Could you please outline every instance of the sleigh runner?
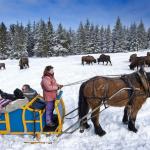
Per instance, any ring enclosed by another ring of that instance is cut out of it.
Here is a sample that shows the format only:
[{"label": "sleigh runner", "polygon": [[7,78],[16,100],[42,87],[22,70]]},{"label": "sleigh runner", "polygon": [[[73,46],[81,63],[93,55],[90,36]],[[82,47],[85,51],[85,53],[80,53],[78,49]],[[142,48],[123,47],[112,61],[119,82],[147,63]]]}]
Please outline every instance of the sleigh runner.
[{"label": "sleigh runner", "polygon": [[[20,107],[20,108],[14,110],[12,107],[10,108],[5,108],[4,112],[1,113],[0,118],[0,134],[12,134],[16,135],[23,134],[27,134],[31,135],[38,134],[60,134],[62,131],[63,124],[65,113],[65,108],[63,100],[61,97],[62,93],[60,93],[57,98],[55,102],[54,122],[57,125],[52,128],[46,126],[46,117],[45,108],[42,108],[41,105],[38,109],[34,107],[44,99],[39,95],[38,95],[32,100],[25,105]],[[19,103],[19,101],[16,101],[16,103]]]}]

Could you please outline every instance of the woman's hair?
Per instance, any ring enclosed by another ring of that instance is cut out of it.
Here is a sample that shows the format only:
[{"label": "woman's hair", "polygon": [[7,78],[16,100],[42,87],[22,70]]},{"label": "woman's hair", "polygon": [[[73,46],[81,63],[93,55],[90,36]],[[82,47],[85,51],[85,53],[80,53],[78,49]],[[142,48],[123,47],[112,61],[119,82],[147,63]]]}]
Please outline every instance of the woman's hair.
[{"label": "woman's hair", "polygon": [[49,71],[54,68],[52,67],[54,66],[49,65],[51,66],[46,66],[43,73],[43,76],[47,75],[48,71]]}]

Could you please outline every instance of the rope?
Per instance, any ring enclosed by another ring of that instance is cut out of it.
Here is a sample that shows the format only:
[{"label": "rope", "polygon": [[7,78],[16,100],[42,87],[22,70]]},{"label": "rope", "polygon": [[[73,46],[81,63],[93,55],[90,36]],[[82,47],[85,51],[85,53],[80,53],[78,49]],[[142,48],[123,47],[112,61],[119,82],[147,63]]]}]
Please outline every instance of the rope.
[{"label": "rope", "polygon": [[[75,82],[63,85],[64,88],[65,86],[72,86],[73,85],[79,84],[90,79],[90,78],[87,78],[87,79],[80,80]],[[112,76],[112,77],[119,77],[123,75],[102,75],[103,77],[111,77]],[[92,77],[91,78],[92,78]]]},{"label": "rope", "polygon": [[74,85],[79,84],[89,79],[90,78],[78,81],[71,83],[63,85],[63,87],[67,86],[71,86]]}]

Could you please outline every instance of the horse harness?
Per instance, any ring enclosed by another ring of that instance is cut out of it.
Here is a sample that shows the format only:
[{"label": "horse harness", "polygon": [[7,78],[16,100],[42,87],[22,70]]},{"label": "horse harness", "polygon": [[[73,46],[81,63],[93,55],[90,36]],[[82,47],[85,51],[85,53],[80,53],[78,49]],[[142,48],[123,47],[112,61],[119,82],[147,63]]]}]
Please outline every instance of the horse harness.
[{"label": "horse harness", "polygon": [[[133,99],[134,101],[135,96],[137,96],[136,91],[136,87],[133,86],[130,79],[129,80],[128,75],[122,75],[121,78],[125,83],[131,90],[128,90],[128,96],[129,98],[128,105],[132,105],[133,103]],[[139,80],[141,83],[143,87],[145,92],[144,95],[146,94],[146,96],[149,96],[150,94],[150,86],[148,82],[147,76],[145,71],[141,73],[142,72],[138,71],[137,74],[140,80]],[[143,95],[141,92],[139,95]],[[136,80],[138,80],[137,78]]]},{"label": "horse harness", "polygon": [[[136,91],[137,90],[135,86],[134,87],[131,81],[131,79],[129,79],[128,75],[123,75],[119,78],[123,80],[127,87],[128,88],[131,90],[128,90],[128,105],[132,105],[134,100],[135,96],[137,96]],[[94,99],[92,98],[96,99],[100,99],[100,102],[101,100],[106,110],[106,108],[108,108],[107,104],[107,100],[109,100],[109,98],[107,94],[109,89],[108,84],[108,82],[105,86],[104,95],[100,97],[96,97],[95,94],[96,96],[95,92],[96,94],[95,87],[95,80],[100,77],[96,77],[92,79],[93,83],[93,96],[91,97],[87,97],[85,98]],[[139,79],[138,83],[139,82],[141,82],[141,83],[143,87],[145,92],[144,95],[146,94],[146,96],[150,96],[150,85],[149,85],[147,76],[145,71],[142,72],[142,74],[139,70],[137,73],[137,75]],[[143,95],[143,92],[142,94],[140,93],[139,95]],[[108,79],[104,77],[106,80]],[[136,80],[138,80],[137,78]]]}]

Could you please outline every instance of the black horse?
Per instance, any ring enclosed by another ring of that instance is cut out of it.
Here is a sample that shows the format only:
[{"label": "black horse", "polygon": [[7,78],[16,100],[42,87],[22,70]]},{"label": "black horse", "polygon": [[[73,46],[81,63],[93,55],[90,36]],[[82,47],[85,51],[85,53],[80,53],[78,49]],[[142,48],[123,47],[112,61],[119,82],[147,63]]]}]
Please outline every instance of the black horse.
[{"label": "black horse", "polygon": [[101,62],[103,62],[103,66],[105,61],[107,66],[108,62],[109,62],[111,66],[112,65],[111,60],[109,55],[101,54],[99,58],[97,60],[98,64]]}]

